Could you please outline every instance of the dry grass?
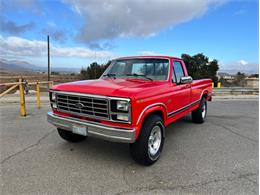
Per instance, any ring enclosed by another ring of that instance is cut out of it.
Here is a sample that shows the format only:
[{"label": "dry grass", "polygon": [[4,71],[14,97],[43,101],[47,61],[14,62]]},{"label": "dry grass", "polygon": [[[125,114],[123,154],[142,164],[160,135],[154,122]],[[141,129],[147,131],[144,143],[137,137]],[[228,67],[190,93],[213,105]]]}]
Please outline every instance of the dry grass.
[{"label": "dry grass", "polygon": [[[4,70],[0,70],[0,83],[18,82],[19,78],[23,78],[29,81],[29,82],[38,81],[47,81],[47,74],[43,73],[31,72],[27,71],[21,72],[15,72]],[[51,75],[51,80],[55,82],[53,83],[61,83],[79,80],[79,76],[77,75],[63,74],[59,74],[61,75]]]},{"label": "dry grass", "polygon": [[[31,72],[28,71],[20,72],[5,70],[0,70],[0,85],[1,83],[0,89],[0,93],[1,93],[7,89],[10,87],[8,87],[3,85],[3,83],[7,83],[18,82],[21,77],[29,82],[42,81],[47,81],[48,79],[47,74],[43,73]],[[59,75],[51,75],[51,81],[53,81],[55,85],[56,84],[68,82],[75,81],[79,80],[79,75],[61,74]],[[47,91],[47,87],[46,85],[42,85],[41,87],[41,91]],[[31,86],[28,88],[33,89],[35,88],[35,86]],[[17,90],[14,90],[9,93],[13,93]]]}]

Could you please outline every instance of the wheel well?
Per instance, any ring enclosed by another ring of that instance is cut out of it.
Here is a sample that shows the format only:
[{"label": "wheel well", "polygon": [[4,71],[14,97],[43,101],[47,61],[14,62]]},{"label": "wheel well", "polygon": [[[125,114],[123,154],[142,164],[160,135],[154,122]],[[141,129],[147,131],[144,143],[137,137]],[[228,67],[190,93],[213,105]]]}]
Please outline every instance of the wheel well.
[{"label": "wheel well", "polygon": [[[163,112],[160,110],[156,110],[151,112],[145,116],[142,122],[142,127],[144,123],[144,122],[149,116],[153,115],[157,115],[161,117],[162,118],[162,122],[164,126],[165,124],[165,119],[163,115]],[[165,129],[163,126],[163,135],[165,138]]]},{"label": "wheel well", "polygon": [[163,124],[165,122],[164,115],[163,117],[163,112],[161,110],[158,110],[154,111],[150,112],[152,113],[147,114],[143,120],[143,121],[151,115],[154,115],[152,114],[160,116],[162,118]]},{"label": "wheel well", "polygon": [[202,95],[202,99],[204,97],[207,101],[208,98],[208,93],[206,92]]}]

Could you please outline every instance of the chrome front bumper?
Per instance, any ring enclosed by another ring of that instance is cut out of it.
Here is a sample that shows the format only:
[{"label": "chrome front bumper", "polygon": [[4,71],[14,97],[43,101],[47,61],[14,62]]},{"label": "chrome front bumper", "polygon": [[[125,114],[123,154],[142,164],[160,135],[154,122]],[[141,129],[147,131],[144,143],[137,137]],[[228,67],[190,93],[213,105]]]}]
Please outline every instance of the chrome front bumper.
[{"label": "chrome front bumper", "polygon": [[72,124],[79,125],[87,126],[88,136],[91,136],[115,142],[118,142],[131,143],[135,142],[135,129],[121,128],[109,126],[102,124],[94,122],[86,121],[69,117],[64,117],[56,115],[52,112],[48,112],[47,117],[48,122],[49,122],[58,128],[64,129],[65,130],[72,131]]}]

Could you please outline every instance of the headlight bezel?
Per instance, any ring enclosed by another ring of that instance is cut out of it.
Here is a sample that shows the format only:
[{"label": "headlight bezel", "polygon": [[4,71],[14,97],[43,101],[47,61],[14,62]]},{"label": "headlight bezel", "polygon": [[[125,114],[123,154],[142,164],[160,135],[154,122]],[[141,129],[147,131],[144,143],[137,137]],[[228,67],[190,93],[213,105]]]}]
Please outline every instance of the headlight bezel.
[{"label": "headlight bezel", "polygon": [[57,109],[56,102],[56,93],[52,91],[49,92],[49,97],[51,105],[51,106],[53,109]]},{"label": "headlight bezel", "polygon": [[50,102],[56,102],[56,93],[52,91],[49,92]]},{"label": "headlight bezel", "polygon": [[[130,99],[126,98],[111,98],[110,103],[110,115],[111,121],[123,123],[127,123],[130,124],[131,122],[131,103]],[[128,116],[128,120],[123,120],[118,118],[118,115],[126,115]],[[120,109],[117,105],[121,103],[121,107],[123,103],[125,107],[124,109]]]}]

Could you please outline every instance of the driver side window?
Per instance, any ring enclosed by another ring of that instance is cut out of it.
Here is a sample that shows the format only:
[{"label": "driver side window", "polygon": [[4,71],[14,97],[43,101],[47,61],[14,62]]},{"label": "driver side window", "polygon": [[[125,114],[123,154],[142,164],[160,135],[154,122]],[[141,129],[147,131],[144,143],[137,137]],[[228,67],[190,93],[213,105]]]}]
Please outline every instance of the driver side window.
[{"label": "driver side window", "polygon": [[180,82],[182,76],[183,78],[184,74],[183,68],[181,63],[177,61],[174,61],[174,65],[173,70],[174,68],[173,73],[174,73],[173,76],[174,78],[174,75],[176,80],[173,79],[173,81],[175,81],[178,85]]}]

